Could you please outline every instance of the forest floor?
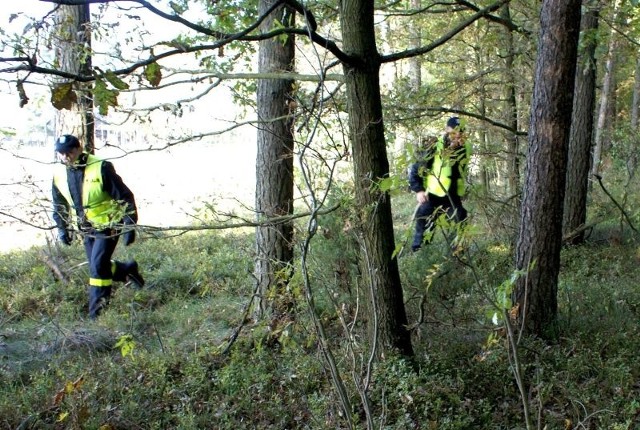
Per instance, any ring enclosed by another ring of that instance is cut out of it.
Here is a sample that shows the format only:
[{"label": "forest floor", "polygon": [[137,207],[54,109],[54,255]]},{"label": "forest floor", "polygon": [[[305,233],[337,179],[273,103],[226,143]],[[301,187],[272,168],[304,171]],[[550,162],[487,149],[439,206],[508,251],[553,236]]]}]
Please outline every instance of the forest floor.
[{"label": "forest floor", "polygon": [[[307,260],[295,262],[294,277],[277,298],[287,311],[266,322],[254,322],[249,311],[255,293],[253,229],[142,234],[132,247],[117,247],[116,259],[138,259],[148,284],[142,290],[119,285],[107,310],[96,322],[86,319],[86,262],[80,242],[64,248],[52,242],[0,254],[0,429],[242,429],[534,429],[638,429],[640,421],[640,287],[640,238],[615,216],[590,230],[585,245],[563,248],[558,289],[558,336],[554,342],[511,337],[495,304],[502,303],[513,275],[512,213],[473,196],[468,203],[472,216],[457,253],[445,239],[453,233],[439,227],[432,243],[417,253],[402,253],[398,261],[415,356],[411,358],[391,356],[373,363],[367,346],[358,261],[358,237],[350,227],[348,207],[322,216],[320,234],[313,238]],[[393,201],[398,248],[411,236],[414,196],[398,191]],[[161,174],[149,175],[140,173],[148,188],[154,181],[166,188]],[[171,221],[170,205],[159,205],[154,215]],[[50,267],[62,268],[68,279],[59,279]],[[163,170],[188,161],[168,160]],[[316,331],[311,315],[323,324],[323,332]],[[309,275],[310,285],[303,283],[303,268]],[[190,184],[186,182],[171,189],[171,194]],[[602,208],[611,202],[605,199],[595,202]]]}]

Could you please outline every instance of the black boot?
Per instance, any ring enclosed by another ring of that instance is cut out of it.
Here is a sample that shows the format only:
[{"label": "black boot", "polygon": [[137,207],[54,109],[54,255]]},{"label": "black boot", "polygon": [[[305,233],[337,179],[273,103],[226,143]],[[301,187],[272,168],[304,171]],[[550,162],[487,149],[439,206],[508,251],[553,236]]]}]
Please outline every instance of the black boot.
[{"label": "black boot", "polygon": [[93,320],[97,318],[102,311],[108,304],[111,296],[112,288],[111,286],[100,287],[90,286],[89,289],[89,318]]},{"label": "black boot", "polygon": [[127,264],[126,273],[126,282],[131,283],[134,288],[139,289],[143,288],[145,284],[144,278],[142,276],[139,271],[138,264],[135,260]]}]

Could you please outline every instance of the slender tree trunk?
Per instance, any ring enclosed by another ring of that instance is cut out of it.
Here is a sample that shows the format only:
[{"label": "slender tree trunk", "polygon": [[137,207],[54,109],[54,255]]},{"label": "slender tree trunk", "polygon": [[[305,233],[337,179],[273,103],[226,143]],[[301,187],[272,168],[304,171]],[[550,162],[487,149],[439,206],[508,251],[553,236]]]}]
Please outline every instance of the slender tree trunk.
[{"label": "slender tree trunk", "polygon": [[[483,167],[480,168],[480,180],[484,189],[484,193],[488,195],[492,193],[491,186],[491,176],[489,169],[489,164],[493,162],[486,157],[483,156],[479,164]],[[479,140],[479,144],[482,153],[486,154],[490,153],[487,135],[487,131],[485,127],[482,127],[482,129],[478,130]],[[484,85],[480,85],[481,89],[479,92],[480,97],[479,104],[479,111],[482,116],[486,118],[486,94]],[[493,175],[494,179],[498,175]]]},{"label": "slender tree trunk", "polygon": [[[607,120],[607,116],[614,86],[615,58],[617,40],[615,30],[611,30],[609,45],[605,65],[605,70],[602,87],[596,127],[595,132],[595,136],[592,165],[591,170],[591,175],[599,175],[603,149],[604,145]],[[619,3],[616,1],[614,7],[614,16],[613,21],[615,21],[618,14]]]},{"label": "slender tree trunk", "polygon": [[[632,106],[631,121],[631,127],[632,133],[636,131],[638,127],[640,104],[640,56],[636,61],[635,77]],[[627,168],[629,172],[629,181],[635,172],[639,156],[638,156],[637,152],[632,152],[632,154],[627,161]]]},{"label": "slender tree trunk", "polygon": [[528,272],[516,284],[512,299],[518,310],[518,323],[523,332],[549,339],[557,337],[557,287],[562,239],[562,220],[569,136],[572,104],[580,21],[580,0],[543,0],[541,14],[541,31],[539,39],[531,114],[525,183],[518,240],[516,248],[516,268]]},{"label": "slender tree trunk", "polygon": [[[258,220],[263,222],[269,218],[293,214],[293,115],[293,80],[285,79],[260,79],[257,86],[257,97],[258,117],[260,121],[257,136],[256,181],[256,208]],[[290,222],[275,226],[269,225],[256,227],[256,247],[255,274],[259,296],[254,311],[256,319],[267,317],[267,314],[286,312],[289,303],[283,302],[280,294],[269,294],[275,287],[279,293],[290,279],[293,256],[293,226]],[[259,73],[267,73],[292,71],[294,67],[294,40],[291,34],[284,40],[277,38],[261,41],[259,49]],[[294,13],[289,7],[281,6],[272,12],[261,25],[261,31],[271,31],[277,22],[288,26],[293,25]],[[276,0],[260,0],[258,13],[263,14],[274,4]],[[266,297],[274,297],[274,301],[269,301]]]},{"label": "slender tree trunk", "polygon": [[[519,146],[519,140],[517,132],[519,126],[518,115],[518,109],[516,93],[516,76],[514,66],[514,61],[516,54],[515,44],[512,30],[506,29],[506,36],[505,40],[507,52],[505,59],[505,67],[507,75],[506,96],[506,111],[508,119],[508,123],[513,131],[508,137],[507,143],[508,163],[509,167],[508,172],[509,193],[513,196],[520,196],[520,169]],[[508,3],[501,8],[501,17],[508,21],[511,21],[510,7]]]},{"label": "slender tree trunk", "polygon": [[[91,33],[90,10],[89,4],[75,6],[59,6],[56,13],[56,30],[54,34],[56,60],[60,66],[60,70],[75,74],[90,75],[92,67],[91,56]],[[95,122],[93,110],[93,101],[92,84],[76,82],[73,84],[76,95],[76,101],[69,110],[61,110],[57,112],[55,129],[56,135],[69,134],[77,136],[84,145],[86,151],[94,153],[94,140]]]},{"label": "slender tree trunk", "polygon": [[632,104],[631,119],[631,126],[632,130],[636,130],[638,126],[639,113],[640,107],[640,53],[638,53],[637,56],[635,72],[635,79],[634,84]]},{"label": "slender tree trunk", "polygon": [[[590,8],[587,3],[582,20],[582,36],[584,41],[576,73],[576,78],[573,107],[573,118],[571,122],[565,200],[564,220],[563,222],[565,235],[575,231],[586,222],[588,186],[593,133],[596,84],[596,65],[595,52],[597,45],[596,38],[592,36],[598,25],[598,11]],[[567,239],[573,244],[578,244],[584,242],[584,230]]]},{"label": "slender tree trunk", "polygon": [[[414,56],[409,59],[409,76],[411,87],[414,91],[419,91],[422,84],[422,60],[420,56]],[[415,18],[410,18],[409,25],[409,48],[412,49],[419,48],[422,44],[422,27],[417,23]],[[410,0],[410,5],[413,10],[419,10],[421,7],[421,0]]]},{"label": "slender tree trunk", "polygon": [[[475,52],[475,69],[479,76],[477,88],[478,100],[478,108],[479,112],[482,117],[487,117],[487,111],[486,104],[487,98],[486,81],[482,75],[482,71],[485,67],[482,57],[482,52],[481,48],[476,46],[474,50]],[[489,168],[489,164],[491,161],[483,155],[479,163],[480,167],[480,180],[486,194],[487,195],[491,194],[491,172]],[[485,154],[490,154],[486,127],[482,127],[478,132],[479,138],[480,153]]]},{"label": "slender tree trunk", "polygon": [[375,42],[373,1],[368,0],[344,0],[339,3],[344,52],[353,57],[349,64],[344,64],[350,134],[353,158],[358,226],[362,240],[362,259],[364,282],[368,298],[368,325],[370,337],[379,357],[395,350],[406,355],[412,355],[413,351],[408,330],[397,260],[393,255],[395,244],[390,196],[376,187],[376,181],[389,175],[389,163],[387,155],[382,112],[379,76],[380,62]]}]

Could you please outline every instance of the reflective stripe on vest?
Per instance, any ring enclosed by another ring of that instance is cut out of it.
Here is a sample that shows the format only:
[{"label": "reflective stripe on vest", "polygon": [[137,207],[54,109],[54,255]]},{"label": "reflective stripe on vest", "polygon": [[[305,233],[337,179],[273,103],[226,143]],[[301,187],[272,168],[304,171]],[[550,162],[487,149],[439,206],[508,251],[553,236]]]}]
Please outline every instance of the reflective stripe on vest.
[{"label": "reflective stripe on vest", "polygon": [[470,156],[470,148],[468,144],[465,144],[465,151],[463,155],[458,155],[458,159],[454,158],[454,151],[444,148],[444,143],[443,138],[440,138],[436,146],[436,150],[434,155],[432,168],[427,178],[427,192],[437,196],[443,197],[447,195],[451,184],[452,167],[457,160],[462,168],[460,178],[457,179],[456,190],[458,196],[464,196],[465,192],[465,177],[464,173]]},{"label": "reflective stripe on vest", "polygon": [[[89,154],[87,158],[82,185],[82,205],[84,209],[86,219],[95,227],[100,229],[105,228],[112,227],[114,223],[118,222],[124,217],[124,206],[116,202],[103,190],[102,177],[102,166],[103,160]],[[69,190],[67,175],[67,167],[61,164],[58,167],[54,176],[54,183],[71,207],[71,211],[75,217],[74,203]]]}]

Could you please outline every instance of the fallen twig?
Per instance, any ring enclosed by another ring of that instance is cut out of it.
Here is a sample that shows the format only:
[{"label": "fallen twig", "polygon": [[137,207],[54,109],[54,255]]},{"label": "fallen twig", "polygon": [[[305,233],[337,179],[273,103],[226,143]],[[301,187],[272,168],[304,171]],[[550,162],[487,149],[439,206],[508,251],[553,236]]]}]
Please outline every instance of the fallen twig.
[{"label": "fallen twig", "polygon": [[52,256],[48,255],[43,251],[40,254],[40,255],[44,262],[51,270],[56,278],[67,285],[70,281],[69,276],[64,272],[58,263]]}]

